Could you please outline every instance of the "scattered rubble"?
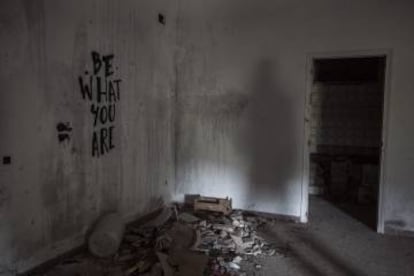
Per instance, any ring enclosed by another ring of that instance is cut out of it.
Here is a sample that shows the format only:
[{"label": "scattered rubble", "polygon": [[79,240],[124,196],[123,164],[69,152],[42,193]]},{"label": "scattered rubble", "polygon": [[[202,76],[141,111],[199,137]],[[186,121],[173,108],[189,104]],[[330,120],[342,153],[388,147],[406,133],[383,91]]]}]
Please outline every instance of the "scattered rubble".
[{"label": "scattered rubble", "polygon": [[199,218],[193,215],[186,212],[185,212],[178,214],[178,220],[186,223],[192,223],[196,222],[200,220]]},{"label": "scattered rubble", "polygon": [[208,255],[214,257],[211,261],[209,267],[211,275],[242,275],[242,264],[251,256],[256,257],[260,255],[269,256],[275,255],[276,249],[257,234],[257,228],[266,223],[266,219],[260,217],[252,216],[244,217],[243,211],[234,211],[228,216],[216,215],[208,214],[206,218],[197,223],[193,224],[193,228],[196,230],[197,238],[195,243],[192,248],[193,250],[203,252]]},{"label": "scattered rubble", "polygon": [[164,225],[171,217],[173,213],[173,208],[163,208],[161,212],[158,216],[144,224],[144,227],[160,227]]},{"label": "scattered rubble", "polygon": [[[223,275],[252,275],[252,270],[256,271],[262,268],[261,259],[265,256],[271,256],[277,253],[279,249],[267,241],[258,234],[258,228],[266,224],[269,219],[250,214],[246,215],[241,210],[235,210],[227,215],[218,212],[193,210],[183,207],[179,209],[174,206],[163,210],[156,218],[142,225],[132,224],[126,227],[119,249],[113,256],[105,258],[97,258],[87,254],[77,259],[83,260],[101,267],[111,267],[117,274],[105,273],[100,270],[100,275],[149,275],[157,276],[212,275],[216,276]],[[80,275],[92,275],[90,274],[76,274]]]}]

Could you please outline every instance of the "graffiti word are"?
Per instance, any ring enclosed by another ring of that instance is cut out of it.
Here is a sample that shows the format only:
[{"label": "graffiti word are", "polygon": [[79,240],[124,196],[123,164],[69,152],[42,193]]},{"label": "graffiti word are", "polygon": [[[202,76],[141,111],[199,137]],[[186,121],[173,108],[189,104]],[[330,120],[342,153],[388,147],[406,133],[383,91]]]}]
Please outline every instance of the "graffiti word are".
[{"label": "graffiti word are", "polygon": [[93,51],[91,54],[92,62],[92,72],[85,71],[84,75],[79,77],[79,82],[82,98],[86,101],[90,102],[90,111],[92,115],[94,132],[92,134],[92,156],[97,157],[101,156],[115,148],[114,141],[114,135],[116,111],[116,104],[120,99],[120,89],[121,79],[113,78],[114,72],[113,63],[114,55],[101,55],[97,52]]}]

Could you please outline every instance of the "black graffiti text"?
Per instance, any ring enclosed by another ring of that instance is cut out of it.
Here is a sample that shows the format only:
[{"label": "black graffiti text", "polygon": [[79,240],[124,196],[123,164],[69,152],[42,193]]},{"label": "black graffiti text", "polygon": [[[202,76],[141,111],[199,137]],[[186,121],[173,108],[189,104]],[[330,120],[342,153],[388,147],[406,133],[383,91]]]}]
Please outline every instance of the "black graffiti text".
[{"label": "black graffiti text", "polygon": [[115,71],[113,64],[114,54],[102,55],[95,51],[91,51],[92,66],[91,70],[86,70],[83,75],[79,76],[78,79],[82,99],[89,102],[90,106],[89,110],[92,116],[92,120],[93,126],[91,152],[93,157],[99,157],[115,148],[114,141],[114,134],[116,114],[116,103],[120,101],[121,97],[121,79],[114,77]]},{"label": "black graffiti text", "polygon": [[94,157],[98,157],[106,153],[115,148],[113,141],[114,126],[111,126],[107,127],[103,127],[99,129],[93,131],[92,140],[92,156]]}]

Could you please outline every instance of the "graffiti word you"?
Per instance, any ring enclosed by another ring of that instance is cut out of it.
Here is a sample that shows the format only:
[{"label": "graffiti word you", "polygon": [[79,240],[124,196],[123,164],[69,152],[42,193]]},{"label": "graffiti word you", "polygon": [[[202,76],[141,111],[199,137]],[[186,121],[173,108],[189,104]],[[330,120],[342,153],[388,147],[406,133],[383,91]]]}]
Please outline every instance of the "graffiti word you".
[{"label": "graffiti word you", "polygon": [[79,77],[80,92],[84,100],[90,102],[90,111],[92,115],[94,130],[92,134],[92,157],[99,157],[115,148],[114,141],[114,134],[116,110],[116,104],[120,99],[120,89],[121,79],[117,79],[113,77],[114,71],[112,62],[115,55],[101,55],[97,52],[93,51],[91,54],[92,60],[92,72],[85,71],[83,76]]}]

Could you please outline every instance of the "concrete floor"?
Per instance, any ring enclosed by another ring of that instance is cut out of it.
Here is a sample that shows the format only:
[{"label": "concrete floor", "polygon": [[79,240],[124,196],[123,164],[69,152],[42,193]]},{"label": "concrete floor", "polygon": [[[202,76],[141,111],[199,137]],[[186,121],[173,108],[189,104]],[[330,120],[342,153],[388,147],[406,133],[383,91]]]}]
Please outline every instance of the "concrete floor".
[{"label": "concrete floor", "polygon": [[414,275],[414,238],[380,235],[364,224],[351,217],[325,200],[315,197],[310,198],[310,222],[306,225],[291,223],[275,223],[265,228],[263,233],[266,237],[281,246],[287,248],[286,256],[267,257],[261,270],[256,271],[255,275],[400,275]]},{"label": "concrete floor", "polygon": [[[259,233],[266,241],[275,244],[277,249],[275,256],[258,257],[253,262],[248,260],[242,268],[248,276],[277,275],[309,275],[313,276],[318,275],[390,275],[395,276],[414,275],[414,238],[383,235],[378,234],[364,223],[360,222],[322,198],[310,197],[310,223],[304,224],[273,220],[268,221]],[[47,273],[35,274],[53,276],[94,275],[124,275],[120,269],[99,265],[99,262],[93,261],[69,266],[65,265],[56,267]],[[256,268],[254,263],[260,263],[262,268]]]}]

